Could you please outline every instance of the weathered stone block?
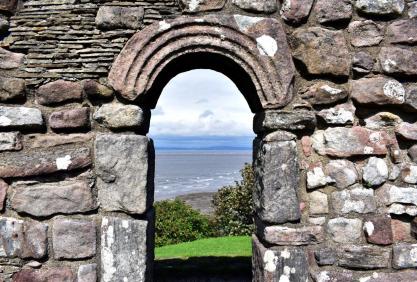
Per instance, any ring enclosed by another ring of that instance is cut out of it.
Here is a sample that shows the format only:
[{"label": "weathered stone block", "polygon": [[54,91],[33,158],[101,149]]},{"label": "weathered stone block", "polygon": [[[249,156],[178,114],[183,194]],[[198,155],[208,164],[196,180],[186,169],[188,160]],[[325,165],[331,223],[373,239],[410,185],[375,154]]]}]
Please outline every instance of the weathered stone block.
[{"label": "weathered stone block", "polygon": [[386,155],[388,151],[387,148],[390,145],[397,145],[396,140],[392,138],[384,131],[374,131],[361,127],[356,126],[351,128],[335,127],[337,128],[329,128],[323,131],[320,130],[315,132],[312,138],[313,140],[313,148],[321,155],[327,155],[337,157],[366,156],[367,155]]},{"label": "weathered stone block", "polygon": [[301,130],[314,129],[316,124],[316,120],[315,116],[313,112],[305,111],[290,111],[272,110],[268,110],[268,111],[257,113],[254,118],[254,124],[253,128],[256,133],[269,132],[280,130]]},{"label": "weathered stone block", "polygon": [[362,220],[358,219],[351,219],[340,217],[341,218],[336,218],[328,220],[327,229],[328,233],[333,241],[340,243],[357,243],[360,241],[362,230]]},{"label": "weathered stone block", "polygon": [[404,5],[404,0],[357,0],[355,3],[356,8],[361,12],[368,14],[375,15],[399,15],[403,12],[405,4]]},{"label": "weathered stone block", "polygon": [[93,221],[64,219],[58,219],[53,221],[52,234],[54,258],[59,260],[62,259],[80,259],[92,257],[96,254],[96,225]]},{"label": "weathered stone block", "polygon": [[311,226],[295,227],[294,228],[281,226],[259,226],[259,232],[263,240],[267,242],[275,245],[294,246],[303,245],[307,245],[321,243],[325,239],[325,235],[323,227],[316,225]]},{"label": "weathered stone block", "polygon": [[273,0],[233,0],[233,4],[244,10],[255,12],[272,13],[276,11],[278,7],[277,5],[277,1]]},{"label": "weathered stone block", "polygon": [[7,191],[9,187],[8,184],[1,179],[0,180],[0,210],[1,212],[4,208],[6,198],[7,194]]},{"label": "weathered stone block", "polygon": [[349,24],[348,30],[351,36],[351,44],[356,47],[362,47],[378,45],[382,40],[384,35],[384,31],[383,26],[380,25],[371,20],[367,20],[365,21],[354,21]]},{"label": "weathered stone block", "polygon": [[43,125],[43,121],[42,114],[40,110],[34,108],[20,107],[8,107],[0,106],[0,128],[7,128],[5,129],[12,128],[25,129],[27,128],[32,129],[41,127]]},{"label": "weathered stone block", "polygon": [[302,90],[301,97],[308,102],[313,105],[325,105],[332,104],[338,102],[347,98],[348,93],[344,87],[328,82],[320,82],[312,85],[306,89]]},{"label": "weathered stone block", "polygon": [[13,282],[29,282],[27,281],[36,282],[50,281],[57,282],[71,282],[76,280],[76,276],[72,270],[68,267],[57,267],[53,268],[43,268],[40,270],[30,269],[23,269],[16,273],[13,277]]},{"label": "weathered stone block", "polygon": [[411,223],[411,231],[415,238],[417,238],[417,218],[415,218]]},{"label": "weathered stone block", "polygon": [[417,244],[410,244],[400,243],[402,244],[397,244],[393,246],[393,268],[398,269],[412,268],[416,268],[417,266]]},{"label": "weathered stone block", "polygon": [[47,233],[48,225],[32,221],[24,221],[12,218],[0,217],[0,257],[13,258],[19,257],[24,259],[31,258],[40,259],[46,256],[47,252]]},{"label": "weathered stone block", "polygon": [[78,278],[77,282],[96,282],[97,280],[97,265],[95,264],[89,264],[85,265],[81,265],[78,269],[77,280]]},{"label": "weathered stone block", "polygon": [[69,134],[65,135],[51,134],[38,134],[30,135],[29,138],[30,142],[29,147],[33,149],[36,148],[50,148],[59,146],[63,145],[78,144],[83,144],[87,143],[92,140],[95,135],[92,133],[85,134]]},{"label": "weathered stone block", "polygon": [[413,216],[413,217],[417,216],[417,206],[408,205],[396,204],[396,203],[389,206],[388,211],[390,214],[401,215],[406,215]]},{"label": "weathered stone block", "polygon": [[376,216],[372,216],[368,217],[364,224],[364,229],[367,241],[370,243],[380,245],[388,245],[393,243],[393,235],[391,225],[391,217],[387,215],[380,215]]},{"label": "weathered stone block", "polygon": [[253,254],[252,259],[253,281],[256,282],[269,282],[281,280],[282,281],[308,281],[309,274],[308,267],[307,256],[303,249],[298,247],[277,247],[267,248],[260,242],[256,236],[252,237]]},{"label": "weathered stone block", "polygon": [[413,19],[396,21],[390,24],[387,29],[386,35],[388,42],[392,43],[407,44],[412,44],[417,43],[417,35],[415,31],[417,30],[417,18]]},{"label": "weathered stone block", "polygon": [[403,166],[401,172],[401,178],[403,182],[411,184],[417,184],[417,165],[415,165],[407,164]]},{"label": "weathered stone block", "polygon": [[376,194],[380,202],[389,205],[395,203],[410,204],[417,205],[417,188],[411,187],[406,188],[404,187],[399,187],[389,184],[384,184],[381,188],[377,189]]},{"label": "weathered stone block", "polygon": [[337,260],[336,251],[330,248],[323,248],[321,247],[315,251],[314,254],[317,264],[321,266],[329,265],[333,265]]},{"label": "weathered stone block", "polygon": [[52,150],[47,148],[34,151],[16,152],[0,155],[0,177],[4,178],[15,177],[21,177],[34,176],[54,173],[60,171],[69,171],[88,167],[92,164],[90,148],[80,147],[82,148],[60,148]]},{"label": "weathered stone block", "polygon": [[37,90],[36,95],[36,99],[39,104],[44,105],[50,105],[67,102],[74,101],[78,101],[82,100],[83,96],[83,89],[80,83],[62,80],[56,80],[58,81],[51,82],[42,86]]},{"label": "weathered stone block", "polygon": [[142,214],[152,205],[154,189],[154,150],[152,142],[149,138],[143,136],[133,135],[100,135],[96,137],[95,148],[95,166],[98,177],[97,182],[98,194],[102,209],[109,211],[122,211],[135,214]]},{"label": "weathered stone block", "polygon": [[374,66],[374,60],[372,56],[369,53],[361,51],[354,54],[352,60],[352,67],[353,71],[354,71],[361,74],[366,74],[371,72]]},{"label": "weathered stone block", "polygon": [[389,112],[381,112],[369,117],[365,119],[365,127],[370,129],[379,130],[384,129],[388,127],[394,127],[400,124],[402,120],[401,119],[400,117],[396,115]]},{"label": "weathered stone block", "polygon": [[328,184],[335,182],[332,178],[325,174],[322,168],[320,163],[320,165],[318,166],[313,167],[307,171],[307,187],[308,189],[312,189],[320,187],[325,186]]},{"label": "weathered stone block", "polygon": [[410,111],[415,112],[417,111],[417,83],[415,84],[409,84],[406,90],[405,108]]},{"label": "weathered stone block", "polygon": [[390,75],[402,75],[407,76],[417,75],[417,52],[413,52],[412,50],[395,47],[382,47],[379,55],[379,59],[383,72]]},{"label": "weathered stone block", "polygon": [[385,268],[389,267],[390,257],[390,250],[378,247],[370,246],[347,245],[339,247],[338,252],[338,265],[344,267],[356,269],[374,269]]},{"label": "weathered stone block", "polygon": [[374,197],[374,191],[371,189],[366,189],[359,185],[351,190],[345,190],[341,191],[333,192],[331,197],[332,207],[336,214],[347,214],[351,212],[355,212],[361,214],[374,212],[376,209],[376,201]]},{"label": "weathered stone block", "polygon": [[342,31],[333,31],[318,27],[311,27],[309,28],[296,30],[292,35],[292,39],[291,43],[293,48],[293,54],[294,58],[302,62],[310,74],[317,75],[323,75],[340,76],[345,77],[349,75],[351,66],[351,60],[348,48]]},{"label": "weathered stone block", "polygon": [[325,23],[345,21],[349,20],[352,16],[352,12],[353,8],[350,0],[319,0],[316,4],[314,9],[316,13],[319,22],[325,24]]},{"label": "weathered stone block", "polygon": [[377,186],[383,184],[388,178],[388,167],[384,159],[373,157],[371,157],[362,169],[362,173],[364,182],[369,186]]},{"label": "weathered stone block", "polygon": [[0,102],[6,102],[17,99],[22,98],[25,96],[25,92],[26,86],[25,80],[21,79],[13,78],[0,77]]},{"label": "weathered stone block", "polygon": [[24,65],[25,56],[24,54],[16,53],[11,52],[0,47],[0,69],[10,70],[11,69],[15,69],[20,67]]},{"label": "weathered stone block", "polygon": [[415,145],[414,145],[411,147],[410,148],[408,151],[408,155],[409,155],[412,161],[417,163],[417,144]]},{"label": "weathered stone block", "polygon": [[309,193],[309,211],[311,215],[326,214],[329,212],[328,202],[328,198],[326,194],[319,191],[315,191],[311,193]]},{"label": "weathered stone block", "polygon": [[49,118],[49,123],[50,127],[57,130],[68,129],[77,129],[88,128],[90,125],[90,109],[86,107],[82,107],[84,108],[65,110],[53,112]]},{"label": "weathered stone block", "polygon": [[153,232],[151,222],[143,220],[135,220],[110,217],[105,217],[102,219],[101,232],[101,282],[124,281],[152,281],[151,275],[153,259],[153,239],[151,233]]},{"label": "weathered stone block", "polygon": [[355,119],[355,113],[356,109],[354,105],[353,104],[349,102],[350,103],[341,104],[329,109],[324,109],[317,113],[317,116],[321,118],[325,123],[334,125],[338,125],[353,124],[353,123]]},{"label": "weathered stone block", "polygon": [[296,189],[299,185],[299,171],[297,147],[294,140],[295,136],[284,136],[280,139],[279,132],[269,134],[263,139],[255,139],[254,144],[254,161],[255,183],[254,200],[256,213],[262,221],[273,223],[281,223],[298,220],[300,216],[299,202]]},{"label": "weathered stone block", "polygon": [[179,3],[180,6],[183,11],[189,13],[193,13],[204,12],[208,11],[221,10],[224,6],[226,2],[226,0],[201,0],[197,1],[189,0],[180,0]]},{"label": "weathered stone block", "polygon": [[413,239],[411,235],[411,227],[409,222],[402,221],[402,220],[393,219],[391,220],[391,224],[393,235],[393,241],[396,242],[401,242],[414,240]]},{"label": "weathered stone block", "polygon": [[281,9],[280,13],[282,18],[286,21],[297,24],[300,23],[306,19],[309,15],[312,7],[313,1],[314,0],[284,0]]},{"label": "weathered stone block", "polygon": [[141,29],[144,16],[144,7],[134,7],[112,6],[101,6],[98,11],[95,22],[98,28],[103,30],[118,29]]},{"label": "weathered stone block", "polygon": [[1,0],[0,3],[0,11],[11,13],[15,13],[14,12],[18,3],[18,1],[16,0]]},{"label": "weathered stone block", "polygon": [[21,140],[22,138],[20,133],[18,132],[8,132],[6,133],[0,133],[0,152],[3,151],[17,151],[22,149],[22,144]]},{"label": "weathered stone block", "polygon": [[352,271],[340,270],[327,270],[323,271],[312,271],[312,276],[315,282],[322,282],[326,281],[337,282],[349,282],[354,281],[354,276]]},{"label": "weathered stone block", "polygon": [[133,105],[125,105],[118,103],[114,103],[110,104],[106,104],[102,106],[96,111],[94,115],[94,119],[101,123],[105,126],[112,129],[116,129],[129,128],[138,130],[141,129],[147,132],[149,125],[149,118],[140,107]]},{"label": "weathered stone block", "polygon": [[358,80],[351,80],[351,96],[353,100],[360,104],[370,105],[394,105],[403,104],[405,100],[405,90],[401,83],[394,79],[388,78],[381,76],[377,76],[369,78],[362,78]]},{"label": "weathered stone block", "polygon": [[113,97],[114,93],[113,89],[99,83],[94,80],[83,80],[82,83],[83,89],[85,94],[89,97],[93,99],[108,99],[112,97]]},{"label": "weathered stone block", "polygon": [[417,141],[417,122],[412,124],[411,123],[403,122],[402,121],[395,129],[396,133],[402,137],[408,140],[415,141]]},{"label": "weathered stone block", "polygon": [[337,188],[342,189],[346,188],[356,183],[359,179],[359,175],[353,162],[346,160],[332,160],[325,166],[325,173],[334,180],[335,184],[334,184]]},{"label": "weathered stone block", "polygon": [[26,213],[35,216],[49,216],[55,214],[70,214],[90,211],[95,209],[96,205],[92,193],[90,186],[86,183],[81,181],[63,181],[63,182],[43,184],[37,184],[30,186],[21,185],[14,187],[11,199],[11,207],[18,212]]}]

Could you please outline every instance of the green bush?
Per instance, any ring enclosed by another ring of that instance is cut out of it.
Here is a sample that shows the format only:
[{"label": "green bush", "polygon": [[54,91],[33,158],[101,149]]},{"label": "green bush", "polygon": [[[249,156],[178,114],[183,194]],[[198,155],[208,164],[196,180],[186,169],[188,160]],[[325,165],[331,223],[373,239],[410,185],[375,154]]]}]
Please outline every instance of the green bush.
[{"label": "green bush", "polygon": [[157,247],[191,241],[211,237],[213,234],[213,227],[209,218],[203,215],[184,202],[178,199],[174,200],[169,200],[157,202],[155,203],[156,217],[156,234],[155,243]]},{"label": "green bush", "polygon": [[213,197],[213,202],[215,209],[215,213],[214,215],[216,228],[220,236],[239,236],[250,235],[254,231],[253,206],[252,194],[254,189],[254,173],[251,165],[246,164],[244,168],[241,170],[242,180],[234,185],[221,188]]}]

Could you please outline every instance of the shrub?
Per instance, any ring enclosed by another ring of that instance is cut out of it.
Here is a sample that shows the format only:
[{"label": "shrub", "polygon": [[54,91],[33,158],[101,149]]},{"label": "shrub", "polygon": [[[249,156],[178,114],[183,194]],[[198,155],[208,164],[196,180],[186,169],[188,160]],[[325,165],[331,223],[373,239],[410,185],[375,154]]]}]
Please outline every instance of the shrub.
[{"label": "shrub", "polygon": [[213,197],[213,202],[215,209],[214,215],[216,228],[220,236],[237,236],[250,235],[254,230],[253,208],[254,208],[252,196],[254,188],[254,173],[251,165],[245,163],[245,167],[241,170],[242,180],[234,185],[221,188]]},{"label": "shrub", "polygon": [[155,203],[156,219],[156,234],[155,243],[157,247],[161,246],[187,242],[209,237],[213,234],[213,227],[209,218],[203,215],[184,202],[178,199],[174,200],[168,200],[157,202]]}]

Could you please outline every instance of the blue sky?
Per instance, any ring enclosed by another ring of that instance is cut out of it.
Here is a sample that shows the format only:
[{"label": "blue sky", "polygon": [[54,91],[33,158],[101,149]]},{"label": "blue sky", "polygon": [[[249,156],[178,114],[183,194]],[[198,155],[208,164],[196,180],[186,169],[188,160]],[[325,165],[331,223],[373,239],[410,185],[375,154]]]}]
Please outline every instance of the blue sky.
[{"label": "blue sky", "polygon": [[253,116],[245,99],[232,81],[222,74],[211,70],[192,70],[178,75],[170,81],[163,91],[156,108],[152,113],[150,136],[253,136],[252,125]]}]

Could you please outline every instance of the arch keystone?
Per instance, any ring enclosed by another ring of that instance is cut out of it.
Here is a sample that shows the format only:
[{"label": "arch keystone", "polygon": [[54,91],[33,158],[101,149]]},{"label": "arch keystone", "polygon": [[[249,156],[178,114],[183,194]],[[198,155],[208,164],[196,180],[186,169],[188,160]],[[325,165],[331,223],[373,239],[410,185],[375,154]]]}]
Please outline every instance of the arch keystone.
[{"label": "arch keystone", "polygon": [[230,78],[234,82],[244,95],[253,111],[282,107],[289,103],[292,97],[294,75],[295,71],[285,33],[280,22],[270,18],[251,17],[239,15],[222,16],[182,17],[172,20],[165,20],[152,24],[134,35],[127,43],[115,61],[109,75],[109,82],[120,95],[129,101],[143,100],[151,107],[155,107],[161,91],[168,81],[180,72],[200,68],[208,68],[221,72]]}]

